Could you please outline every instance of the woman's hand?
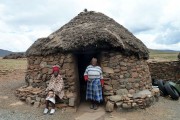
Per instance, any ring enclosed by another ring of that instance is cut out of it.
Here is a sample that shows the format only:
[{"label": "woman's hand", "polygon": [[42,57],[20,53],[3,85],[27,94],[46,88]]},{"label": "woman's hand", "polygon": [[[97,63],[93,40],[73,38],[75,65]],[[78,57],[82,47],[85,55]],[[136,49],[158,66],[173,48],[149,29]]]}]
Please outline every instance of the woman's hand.
[{"label": "woman's hand", "polygon": [[104,80],[102,78],[100,81],[101,83],[102,88],[104,85]]},{"label": "woman's hand", "polygon": [[88,81],[88,75],[84,75],[84,80],[87,81]]}]

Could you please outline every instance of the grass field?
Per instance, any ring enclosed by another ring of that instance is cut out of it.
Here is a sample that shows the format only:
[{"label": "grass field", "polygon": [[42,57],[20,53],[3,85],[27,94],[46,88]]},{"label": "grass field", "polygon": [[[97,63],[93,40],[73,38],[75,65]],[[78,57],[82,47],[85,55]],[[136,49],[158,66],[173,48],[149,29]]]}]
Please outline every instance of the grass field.
[{"label": "grass field", "polygon": [[150,55],[150,60],[161,61],[174,61],[178,60],[177,55],[178,57],[179,52],[165,51],[153,50],[149,50],[150,52],[149,57]]},{"label": "grass field", "polygon": [[26,69],[27,63],[26,59],[4,59],[0,58],[0,70],[4,70],[13,71],[17,69]]}]

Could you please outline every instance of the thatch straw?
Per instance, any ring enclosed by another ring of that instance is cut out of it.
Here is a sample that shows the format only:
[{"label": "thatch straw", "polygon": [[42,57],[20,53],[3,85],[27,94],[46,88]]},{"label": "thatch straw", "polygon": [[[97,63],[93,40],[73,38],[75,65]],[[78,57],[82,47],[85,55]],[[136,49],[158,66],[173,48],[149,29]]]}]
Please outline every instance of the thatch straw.
[{"label": "thatch straw", "polygon": [[68,52],[77,51],[98,50],[116,50],[128,55],[133,55],[146,59],[149,57],[148,52],[149,54],[147,47],[129,31],[121,25],[119,24],[111,18],[101,13],[97,12],[90,11],[88,12],[82,12],[79,14],[69,22],[53,33],[46,38],[41,38],[36,41],[26,52],[27,57],[28,56],[39,55],[45,55],[54,54],[58,52]]}]

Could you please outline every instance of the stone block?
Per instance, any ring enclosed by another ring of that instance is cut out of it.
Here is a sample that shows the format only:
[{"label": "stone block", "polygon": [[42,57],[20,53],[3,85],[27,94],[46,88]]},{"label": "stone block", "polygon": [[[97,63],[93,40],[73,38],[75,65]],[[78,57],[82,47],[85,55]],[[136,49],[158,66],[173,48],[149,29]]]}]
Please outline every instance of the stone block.
[{"label": "stone block", "polygon": [[104,67],[102,68],[104,73],[114,73],[114,70],[112,68],[108,67]]},{"label": "stone block", "polygon": [[33,108],[34,106],[36,108],[40,106],[40,102],[34,102]]},{"label": "stone block", "polygon": [[116,91],[116,94],[119,95],[124,95],[128,94],[128,90],[126,89],[120,89]]},{"label": "stone block", "polygon": [[134,94],[133,97],[134,99],[139,98],[143,98],[149,95],[153,95],[152,94],[149,90],[143,90],[141,91],[140,91]]},{"label": "stone block", "polygon": [[131,107],[132,106],[126,103],[124,103],[123,102],[122,107],[126,109],[130,109]]},{"label": "stone block", "polygon": [[108,85],[104,85],[104,88],[106,91],[113,90],[112,86]]},{"label": "stone block", "polygon": [[69,101],[69,106],[74,107],[75,105],[75,98],[70,98]]},{"label": "stone block", "polygon": [[122,96],[120,95],[112,95],[114,96],[110,96],[109,99],[110,100],[114,102],[117,102],[122,100]]},{"label": "stone block", "polygon": [[105,108],[107,112],[112,112],[114,109],[114,103],[109,101],[107,101],[106,106],[106,108]]}]

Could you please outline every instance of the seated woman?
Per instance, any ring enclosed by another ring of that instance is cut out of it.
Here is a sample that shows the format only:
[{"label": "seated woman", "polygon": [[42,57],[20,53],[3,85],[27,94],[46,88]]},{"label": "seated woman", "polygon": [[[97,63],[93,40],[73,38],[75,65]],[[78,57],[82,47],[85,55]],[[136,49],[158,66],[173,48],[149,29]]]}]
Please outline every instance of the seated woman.
[{"label": "seated woman", "polygon": [[59,73],[59,66],[53,66],[53,72],[52,72],[53,74],[49,82],[49,84],[47,88],[46,87],[46,91],[48,91],[48,94],[46,98],[46,108],[44,110],[44,114],[47,114],[49,110],[49,104],[53,105],[52,106],[52,109],[50,110],[50,114],[54,114],[55,110],[55,101],[56,103],[55,98],[56,96],[60,98],[61,99],[63,98],[64,94],[64,83],[62,77]]},{"label": "seated woman", "polygon": [[91,104],[90,108],[95,110],[98,109],[98,105],[102,100],[103,102],[102,89],[102,88],[104,84],[102,73],[101,67],[99,66],[97,66],[97,60],[96,58],[92,58],[91,62],[91,66],[90,64],[86,69],[84,74],[84,78],[87,82],[86,96],[86,100],[91,100]]}]

